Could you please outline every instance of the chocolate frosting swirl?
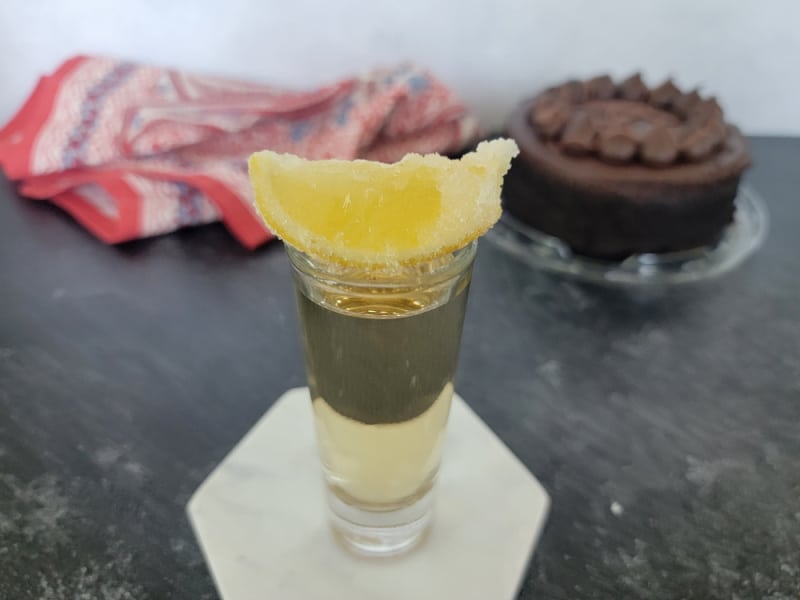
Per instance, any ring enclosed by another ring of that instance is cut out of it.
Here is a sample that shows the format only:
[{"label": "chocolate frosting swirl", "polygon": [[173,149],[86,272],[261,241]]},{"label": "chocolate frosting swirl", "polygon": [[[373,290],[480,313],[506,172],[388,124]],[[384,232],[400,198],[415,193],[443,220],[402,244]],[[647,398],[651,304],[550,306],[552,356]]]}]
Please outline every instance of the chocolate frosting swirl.
[{"label": "chocolate frosting swirl", "polygon": [[722,149],[728,128],[721,108],[714,97],[704,98],[695,90],[684,93],[670,79],[653,88],[648,88],[640,74],[636,73],[617,84],[606,74],[583,81],[572,80],[543,92],[535,101],[531,110],[530,120],[538,136],[554,145],[567,155],[592,156],[613,164],[629,164],[640,163],[654,168],[671,166],[684,162],[699,162],[709,159]]}]

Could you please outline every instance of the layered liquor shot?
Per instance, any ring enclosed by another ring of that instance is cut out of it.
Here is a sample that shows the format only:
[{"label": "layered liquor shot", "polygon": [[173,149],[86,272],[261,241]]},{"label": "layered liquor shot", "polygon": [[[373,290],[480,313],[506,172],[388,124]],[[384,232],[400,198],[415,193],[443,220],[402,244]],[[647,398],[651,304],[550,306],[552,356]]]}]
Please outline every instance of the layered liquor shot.
[{"label": "layered liquor shot", "polygon": [[371,556],[400,554],[418,543],[431,523],[433,500],[452,397],[462,329],[477,239],[499,219],[502,180],[518,148],[508,139],[481,143],[476,150],[455,161],[439,155],[409,155],[393,165],[368,161],[306,160],[295,156],[265,151],[252,155],[249,166],[258,211],[272,230],[284,240],[292,266],[317,440],[333,529],[348,549]]},{"label": "layered liquor shot", "polygon": [[289,253],[295,269],[299,312],[317,436],[335,528],[351,545],[367,553],[394,553],[416,543],[431,518],[432,490],[439,464],[450,405],[475,246],[474,242],[464,249],[434,261],[393,271],[390,277],[373,272],[367,281],[358,281],[359,273],[341,272],[334,281],[330,265],[321,271],[312,259],[290,249]]}]

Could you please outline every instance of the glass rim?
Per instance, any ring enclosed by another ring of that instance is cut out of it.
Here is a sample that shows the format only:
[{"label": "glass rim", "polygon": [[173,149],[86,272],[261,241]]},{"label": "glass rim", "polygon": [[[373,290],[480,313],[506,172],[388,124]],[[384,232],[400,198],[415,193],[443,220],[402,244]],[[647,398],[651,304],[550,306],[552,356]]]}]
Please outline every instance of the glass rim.
[{"label": "glass rim", "polygon": [[284,246],[292,268],[298,273],[320,281],[356,287],[393,287],[406,285],[410,282],[423,282],[427,285],[442,282],[460,275],[472,264],[477,250],[478,240],[476,239],[458,249],[441,256],[415,263],[385,267],[349,266],[325,261],[309,255],[284,242]]}]

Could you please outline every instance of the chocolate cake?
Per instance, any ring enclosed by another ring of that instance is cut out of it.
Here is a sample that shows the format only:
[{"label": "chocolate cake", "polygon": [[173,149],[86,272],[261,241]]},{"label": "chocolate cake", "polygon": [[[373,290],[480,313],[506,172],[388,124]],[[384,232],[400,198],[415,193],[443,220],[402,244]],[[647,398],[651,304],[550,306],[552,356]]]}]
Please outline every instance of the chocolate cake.
[{"label": "chocolate cake", "polygon": [[549,89],[518,107],[510,119],[507,132],[520,146],[520,154],[515,160],[504,184],[504,208],[517,219],[568,244],[574,253],[609,260],[620,260],[632,254],[674,252],[715,244],[734,215],[734,201],[741,175],[751,162],[746,142],[737,128],[727,123],[715,98],[704,98],[695,91],[684,93],[670,81],[649,89],[638,74],[616,84],[606,75],[583,81],[571,81]]}]

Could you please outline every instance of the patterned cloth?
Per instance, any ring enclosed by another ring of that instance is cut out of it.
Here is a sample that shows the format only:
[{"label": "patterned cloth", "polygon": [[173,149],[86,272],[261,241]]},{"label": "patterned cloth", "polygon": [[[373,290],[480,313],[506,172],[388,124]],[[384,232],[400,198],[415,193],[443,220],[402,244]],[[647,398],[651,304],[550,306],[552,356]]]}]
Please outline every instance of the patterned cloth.
[{"label": "patterned cloth", "polygon": [[16,116],[0,132],[0,165],[10,179],[18,181],[20,193],[31,198],[52,200],[107,244],[175,231],[180,227],[222,220],[238,241],[252,249],[273,237],[253,210],[245,159],[251,152],[266,148],[313,158],[364,158],[392,162],[409,152],[449,152],[459,150],[476,135],[476,123],[455,95],[429,73],[408,65],[375,72],[366,77],[352,78],[313,91],[299,92],[96,57],[79,56],[66,61],[51,75],[43,77]]}]

